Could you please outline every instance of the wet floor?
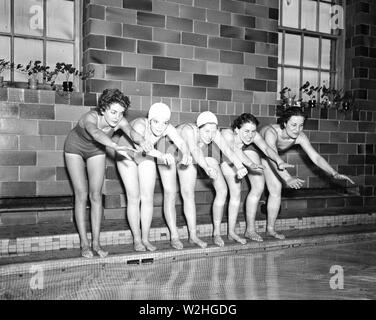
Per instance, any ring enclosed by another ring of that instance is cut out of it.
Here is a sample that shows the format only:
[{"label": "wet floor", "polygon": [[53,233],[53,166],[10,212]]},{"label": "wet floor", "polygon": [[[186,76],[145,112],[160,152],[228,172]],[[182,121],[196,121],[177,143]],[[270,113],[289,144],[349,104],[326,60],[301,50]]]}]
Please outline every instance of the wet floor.
[{"label": "wet floor", "polygon": [[219,299],[223,300],[274,299],[376,299],[376,240],[370,241],[311,247],[290,248],[282,250],[252,253],[237,253],[233,255],[194,257],[179,261],[163,260],[144,265],[99,264],[44,271],[35,266],[29,273],[5,276],[0,277],[0,299],[97,299],[178,300]]}]

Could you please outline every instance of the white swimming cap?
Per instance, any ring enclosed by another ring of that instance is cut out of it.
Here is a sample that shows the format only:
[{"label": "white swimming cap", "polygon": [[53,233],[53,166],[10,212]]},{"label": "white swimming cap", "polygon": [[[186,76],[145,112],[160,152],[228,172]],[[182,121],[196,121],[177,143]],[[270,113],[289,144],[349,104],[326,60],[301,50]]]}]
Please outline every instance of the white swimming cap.
[{"label": "white swimming cap", "polygon": [[197,118],[196,123],[198,127],[200,127],[208,123],[213,123],[217,125],[218,125],[218,121],[217,118],[212,112],[208,111],[203,111]]},{"label": "white swimming cap", "polygon": [[170,120],[171,116],[171,111],[168,105],[165,104],[161,102],[157,102],[159,103],[154,103],[150,108],[148,114],[148,120],[154,119],[156,118],[157,119]]}]

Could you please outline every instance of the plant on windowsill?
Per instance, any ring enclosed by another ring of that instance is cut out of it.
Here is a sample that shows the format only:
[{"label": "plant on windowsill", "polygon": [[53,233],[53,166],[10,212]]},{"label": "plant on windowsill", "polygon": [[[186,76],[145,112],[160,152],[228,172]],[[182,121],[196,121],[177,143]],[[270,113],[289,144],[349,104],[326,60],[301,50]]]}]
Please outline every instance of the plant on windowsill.
[{"label": "plant on windowsill", "polygon": [[63,81],[63,91],[72,92],[73,90],[73,81],[74,79],[78,79],[85,80],[92,76],[94,72],[94,70],[90,70],[86,72],[84,72],[80,71],[71,64],[70,64],[63,62],[57,62],[54,71],[50,73],[49,78],[53,87],[53,88],[57,89],[57,86],[55,85],[56,77],[57,77],[59,73],[64,75],[65,77],[65,81]]},{"label": "plant on windowsill", "polygon": [[280,96],[281,103],[280,106],[284,109],[293,106],[300,106],[300,100],[296,100],[296,95],[292,95],[292,93],[291,88],[287,87],[285,87],[279,92]]},{"label": "plant on windowsill", "polygon": [[337,110],[342,111],[347,111],[354,108],[355,104],[355,100],[350,90],[343,93],[343,89],[342,88],[338,90],[333,88],[328,88],[324,85],[322,90],[321,101],[321,105],[325,108],[337,108]]},{"label": "plant on windowsill", "polygon": [[14,66],[14,64],[8,60],[2,59],[0,59],[0,87],[3,87],[4,85],[4,76],[1,74],[6,70],[8,70],[13,68]]},{"label": "plant on windowsill", "polygon": [[312,85],[311,85],[309,81],[306,81],[305,84],[300,87],[300,91],[301,91],[309,97],[308,101],[303,101],[302,104],[303,107],[314,108],[316,107],[316,94],[320,93],[321,87],[315,87]]},{"label": "plant on windowsill", "polygon": [[28,77],[28,85],[29,89],[38,89],[38,86],[40,75],[45,75],[48,71],[49,67],[47,66],[43,66],[39,60],[34,61],[32,60],[25,66],[19,63],[16,67],[16,70],[22,73],[25,73]]}]

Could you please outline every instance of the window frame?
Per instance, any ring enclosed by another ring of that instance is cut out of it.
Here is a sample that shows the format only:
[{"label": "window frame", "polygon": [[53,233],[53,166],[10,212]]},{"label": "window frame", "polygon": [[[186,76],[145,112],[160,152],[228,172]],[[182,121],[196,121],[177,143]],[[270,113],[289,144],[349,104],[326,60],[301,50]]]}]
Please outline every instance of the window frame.
[{"label": "window frame", "polygon": [[[82,62],[81,42],[82,34],[82,27],[81,29],[82,21],[81,15],[83,8],[82,0],[71,0],[74,4],[74,15],[73,19],[74,23],[73,38],[72,40],[66,39],[61,39],[47,36],[47,0],[43,0],[43,36],[28,35],[15,33],[15,21],[14,12],[15,14],[14,0],[10,0],[10,32],[4,32],[0,31],[0,36],[9,37],[10,39],[10,61],[13,63],[20,63],[15,61],[14,62],[15,51],[14,46],[15,38],[24,39],[41,40],[43,44],[43,48],[41,60],[42,64],[46,65],[47,42],[50,41],[73,44],[73,58],[74,66],[81,70]],[[15,69],[10,70],[10,82],[14,84],[15,74]],[[23,83],[23,81],[18,81],[18,83]],[[80,88],[82,85],[80,80],[80,82]],[[49,66],[52,68],[55,66]]]},{"label": "window frame", "polygon": [[[319,73],[318,86],[322,85],[321,78],[322,72],[329,72],[330,87],[343,87],[344,81],[344,74],[345,30],[341,29],[337,29],[330,34],[312,30],[302,29],[302,1],[298,0],[298,10],[299,14],[298,21],[298,28],[282,26],[283,4],[284,0],[279,0],[279,7],[278,33],[281,34],[282,43],[278,43],[281,47],[281,61],[278,61],[278,68],[280,68],[280,77],[279,81],[281,89],[286,86],[284,82],[284,68],[293,68],[300,71],[299,72],[300,81],[304,82],[303,75],[303,71],[306,70],[316,71]],[[285,41],[286,33],[289,34],[299,35],[301,40],[299,66],[285,64]],[[318,67],[316,68],[303,66],[304,52],[304,37],[313,37],[319,39],[319,46],[318,50],[319,54],[318,59]],[[321,66],[322,39],[326,39],[334,42],[333,48],[330,51],[331,58],[330,69],[323,69]],[[345,16],[346,0],[311,0],[320,3],[325,3],[333,5],[341,5],[344,11],[343,12]],[[316,30],[319,30],[320,5],[316,5]],[[300,91],[295,93],[299,99],[302,98],[302,92]]]}]

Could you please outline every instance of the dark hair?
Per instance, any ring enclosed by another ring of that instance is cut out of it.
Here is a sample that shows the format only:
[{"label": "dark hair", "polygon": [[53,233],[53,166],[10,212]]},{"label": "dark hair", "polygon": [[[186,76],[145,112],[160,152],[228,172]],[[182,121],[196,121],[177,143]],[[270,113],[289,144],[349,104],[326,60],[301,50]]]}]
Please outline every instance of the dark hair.
[{"label": "dark hair", "polygon": [[306,116],[302,110],[298,107],[290,107],[288,108],[282,112],[281,116],[277,119],[277,124],[279,124],[281,129],[284,129],[285,127],[285,123],[287,123],[292,116],[302,116],[305,120],[306,118]]},{"label": "dark hair", "polygon": [[128,97],[122,93],[119,89],[105,89],[99,98],[97,110],[99,114],[100,113],[104,112],[111,104],[116,103],[120,104],[121,106],[125,108],[125,111],[127,111],[130,105],[130,101]]},{"label": "dark hair", "polygon": [[249,123],[250,122],[258,126],[259,122],[257,118],[251,114],[249,113],[243,113],[234,120],[232,126],[232,130],[236,130],[234,129],[236,128],[240,129],[245,123]]}]

